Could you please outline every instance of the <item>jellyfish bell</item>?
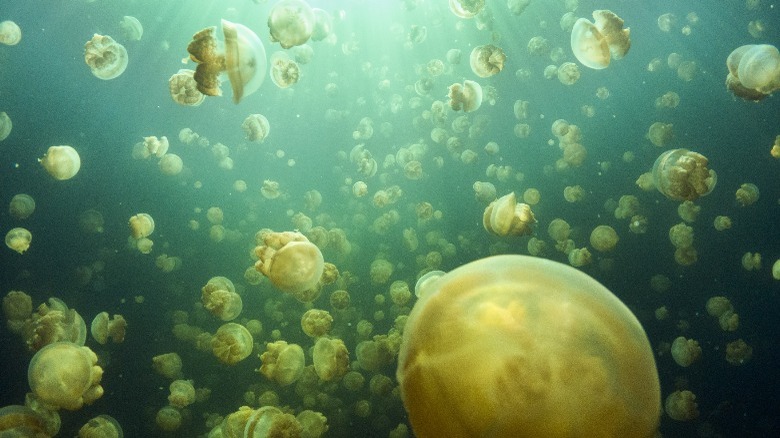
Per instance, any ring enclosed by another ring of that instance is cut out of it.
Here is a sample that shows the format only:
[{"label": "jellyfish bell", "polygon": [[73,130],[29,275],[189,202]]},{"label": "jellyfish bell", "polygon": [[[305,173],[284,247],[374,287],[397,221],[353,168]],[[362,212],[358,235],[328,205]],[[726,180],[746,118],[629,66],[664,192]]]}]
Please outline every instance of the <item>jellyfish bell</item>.
[{"label": "jellyfish bell", "polygon": [[209,96],[221,96],[219,75],[223,72],[227,73],[233,93],[233,103],[238,103],[245,97],[257,91],[264,81],[267,64],[265,49],[258,36],[246,26],[223,19],[221,22],[224,40],[224,51],[219,48],[215,37],[216,27],[206,28],[196,33],[187,48],[191,59],[198,64],[195,71],[194,78],[198,85],[198,90],[202,93]]},{"label": "jellyfish bell", "polygon": [[[313,10],[304,0],[281,0],[274,5],[269,14],[268,25],[272,42],[279,42],[282,48],[288,48],[306,43],[312,35],[316,22],[316,18]],[[318,32],[318,37],[322,34]]]},{"label": "jellyfish bell", "polygon": [[579,18],[574,24],[571,34],[571,44],[572,50],[577,60],[585,66],[594,69],[603,69],[609,66],[610,60],[610,56],[609,47],[606,40],[595,25],[585,18]]},{"label": "jellyfish bell", "polygon": [[128,63],[128,56],[125,48],[111,37],[106,35],[94,34],[92,39],[85,44],[85,51],[84,55],[86,64],[89,66],[94,76],[100,79],[107,80],[113,79],[121,75],[127,67]]},{"label": "jellyfish bell", "polygon": [[51,176],[58,180],[67,180],[75,176],[79,172],[81,161],[78,153],[72,146],[63,145],[61,146],[51,146],[43,157],[38,160],[41,164]]}]

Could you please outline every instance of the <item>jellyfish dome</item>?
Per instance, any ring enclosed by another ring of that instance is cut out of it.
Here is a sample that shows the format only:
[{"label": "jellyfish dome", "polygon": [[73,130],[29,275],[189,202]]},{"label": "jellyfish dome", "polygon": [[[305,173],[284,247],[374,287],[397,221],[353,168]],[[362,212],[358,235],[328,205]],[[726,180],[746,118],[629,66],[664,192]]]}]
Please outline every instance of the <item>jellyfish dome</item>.
[{"label": "jellyfish dome", "polygon": [[93,38],[85,44],[85,62],[90,68],[94,76],[100,79],[107,80],[113,79],[121,75],[127,67],[128,63],[128,56],[125,47],[117,42],[111,36],[94,34]]},{"label": "jellyfish dome", "polygon": [[398,359],[397,377],[403,402],[415,435],[419,437],[452,436],[543,437],[564,436],[654,436],[658,426],[661,402],[659,380],[650,343],[639,321],[621,301],[601,284],[579,270],[550,260],[518,255],[501,255],[478,260],[451,271],[432,282],[409,314]]},{"label": "jellyfish dome", "polygon": [[728,89],[738,96],[748,100],[758,101],[780,88],[780,53],[775,46],[764,44],[758,45],[743,45],[731,52],[727,59],[727,65],[729,72],[726,82]]}]

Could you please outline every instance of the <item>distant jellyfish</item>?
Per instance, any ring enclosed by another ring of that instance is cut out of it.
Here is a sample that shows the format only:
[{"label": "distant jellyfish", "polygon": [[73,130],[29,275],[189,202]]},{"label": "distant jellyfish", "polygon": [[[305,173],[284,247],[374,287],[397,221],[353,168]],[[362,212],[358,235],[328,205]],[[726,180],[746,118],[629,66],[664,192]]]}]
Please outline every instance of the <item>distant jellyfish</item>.
[{"label": "distant jellyfish", "polygon": [[178,103],[185,106],[199,106],[205,99],[205,95],[198,90],[197,83],[194,78],[195,70],[181,69],[169,78],[169,88],[170,94],[173,100]]},{"label": "distant jellyfish", "polygon": [[209,96],[221,96],[220,81],[218,77],[220,73],[226,72],[232,88],[234,103],[239,103],[241,99],[257,91],[264,81],[267,67],[266,55],[264,47],[257,35],[244,25],[228,21],[223,19],[221,22],[224,40],[224,50],[219,49],[215,35],[216,27],[206,28],[196,33],[187,48],[191,59],[198,64],[195,71],[194,78],[198,85],[198,90],[202,93]]},{"label": "distant jellyfish", "polygon": [[36,204],[33,198],[29,195],[21,193],[14,195],[9,205],[9,211],[10,215],[17,219],[22,220],[27,218],[32,215],[35,210]]},{"label": "distant jellyfish", "polygon": [[155,224],[153,219],[148,213],[140,213],[131,217],[128,222],[131,234],[134,239],[139,239],[147,237],[152,234],[155,228]]},{"label": "distant jellyfish", "polygon": [[327,38],[333,32],[333,17],[327,12],[318,8],[312,8],[312,12],[314,16],[314,27],[313,27],[310,39],[313,41],[321,41]]},{"label": "distant jellyfish", "polygon": [[255,253],[258,258],[255,268],[269,278],[278,289],[295,296],[303,293],[317,286],[324,271],[324,260],[321,252],[317,246],[313,244],[303,235],[297,232],[285,232],[279,233],[271,232],[266,235],[262,245],[255,248]]},{"label": "distant jellyfish", "polygon": [[67,180],[75,176],[79,171],[81,163],[80,157],[77,151],[71,146],[64,145],[62,146],[53,146],[49,147],[46,154],[38,160],[41,164],[51,176],[58,180]]},{"label": "distant jellyfish", "polygon": [[4,140],[10,135],[12,128],[12,122],[6,112],[0,112],[0,141]]},{"label": "distant jellyfish", "polygon": [[478,76],[484,78],[492,76],[498,73],[503,69],[506,56],[502,49],[494,45],[476,46],[472,51],[470,57],[470,65],[473,72]]},{"label": "distant jellyfish", "polygon": [[3,44],[11,46],[18,44],[21,39],[21,30],[17,24],[12,21],[8,20],[6,21],[0,22],[0,44]]},{"label": "distant jellyfish", "polygon": [[286,52],[279,51],[274,53],[270,59],[270,74],[272,82],[279,88],[287,88],[298,82],[300,75],[300,70],[298,64],[288,56]]},{"label": "distant jellyfish", "polygon": [[449,104],[452,109],[456,111],[472,112],[476,110],[481,106],[482,100],[482,87],[477,83],[466,79],[463,84],[456,83],[451,85],[449,88]]},{"label": "distant jellyfish", "polygon": [[104,345],[110,339],[115,343],[121,343],[124,341],[126,334],[127,323],[122,315],[114,315],[113,319],[109,319],[109,314],[106,312],[101,312],[92,320],[90,327],[90,332],[92,336],[99,344]]},{"label": "distant jellyfish", "polygon": [[32,239],[31,233],[25,228],[18,227],[12,229],[5,235],[5,242],[7,247],[21,254],[28,250]]},{"label": "distant jellyfish", "polygon": [[266,117],[261,114],[249,114],[244,121],[241,126],[246,135],[246,139],[249,141],[263,142],[270,132],[270,125]]},{"label": "distant jellyfish", "polygon": [[167,153],[163,155],[158,163],[158,166],[160,170],[164,175],[173,176],[180,174],[183,168],[183,162],[181,158],[175,154]]},{"label": "distant jellyfish", "polygon": [[630,28],[623,29],[623,20],[611,11],[607,10],[597,10],[593,12],[594,22],[591,22],[585,18],[578,19],[574,24],[571,35],[571,48],[578,61],[587,67],[595,69],[602,69],[608,66],[612,58],[619,59],[625,56],[630,48]]},{"label": "distant jellyfish", "polygon": [[533,225],[537,222],[529,205],[524,203],[518,203],[515,193],[511,193],[495,200],[490,203],[485,210],[483,216],[483,225],[486,231],[499,236],[520,235],[531,234]]},{"label": "distant jellyfish", "polygon": [[[316,19],[314,12],[310,6],[303,0],[281,0],[274,5],[270,11],[267,24],[269,28],[272,42],[279,42],[282,48],[288,48],[306,43],[312,35],[315,27]],[[321,31],[317,36],[321,36]]]},{"label": "distant jellyfish", "polygon": [[85,62],[90,68],[94,76],[100,79],[107,80],[113,79],[121,75],[127,67],[128,63],[128,57],[126,49],[109,36],[94,34],[93,38],[85,44]]},{"label": "distant jellyfish", "polygon": [[132,41],[136,41],[140,40],[143,34],[143,27],[139,20],[135,17],[131,16],[124,16],[119,24],[121,32],[126,39]]}]

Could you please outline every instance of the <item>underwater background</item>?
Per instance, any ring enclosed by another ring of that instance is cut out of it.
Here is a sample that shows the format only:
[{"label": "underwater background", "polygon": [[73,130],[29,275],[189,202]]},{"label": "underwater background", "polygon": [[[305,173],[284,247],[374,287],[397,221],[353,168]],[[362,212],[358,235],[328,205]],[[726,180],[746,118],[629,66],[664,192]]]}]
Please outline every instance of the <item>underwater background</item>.
[{"label": "underwater background", "polygon": [[[386,436],[407,419],[397,391],[371,391],[368,380],[378,373],[395,380],[395,360],[376,370],[362,370],[354,354],[357,343],[368,339],[354,330],[361,319],[374,325],[370,336],[388,334],[409,307],[392,304],[390,283],[404,280],[412,290],[420,273],[436,268],[445,271],[493,254],[527,254],[531,237],[548,242],[542,257],[569,263],[546,230],[553,218],[566,219],[576,248],[589,247],[590,231],[599,224],[614,227],[620,239],[612,252],[592,251],[592,262],[579,268],[613,291],[639,318],[655,351],[663,398],[679,388],[695,393],[699,417],[681,422],[661,414],[662,436],[776,436],[780,430],[780,322],[780,283],[772,277],[772,266],[780,257],[780,162],[769,153],[780,132],[780,103],[775,95],[758,102],[744,101],[726,90],[726,57],[741,44],[780,44],[780,7],[768,0],[681,1],[585,0],[533,0],[520,15],[511,14],[506,1],[486,0],[486,9],[472,20],[454,16],[446,0],[308,1],[333,16],[332,36],[310,43],[312,59],[299,63],[300,80],[286,89],[266,79],[258,91],[234,105],[226,79],[222,97],[207,97],[200,106],[182,106],[171,98],[167,80],[181,68],[195,69],[186,49],[194,33],[227,19],[247,26],[261,38],[268,56],[284,49],[270,40],[267,19],[274,1],[140,0],[5,0],[0,5],[0,21],[12,20],[23,30],[16,46],[0,45],[0,108],[13,120],[13,131],[0,144],[0,199],[5,204],[20,192],[35,198],[35,213],[22,221],[0,208],[2,233],[21,226],[32,232],[32,243],[24,255],[7,248],[0,252],[0,292],[23,291],[32,297],[33,308],[55,296],[90,322],[100,311],[123,315],[129,325],[124,343],[100,345],[88,336],[86,344],[100,357],[105,395],[78,411],[61,411],[61,436],[75,436],[86,421],[99,414],[113,415],[128,436],[207,436],[207,414],[226,416],[244,404],[257,408],[259,395],[274,390],[281,406],[322,412],[328,419],[328,436]],[[321,249],[326,261],[335,264],[342,276],[311,304],[301,303],[276,289],[267,279],[253,285],[244,275],[254,264],[255,233],[264,228],[285,231],[301,228],[293,215],[303,212],[315,226],[344,231],[352,250]],[[321,397],[306,406],[295,385],[280,387],[256,372],[265,343],[279,338],[309,349],[314,343],[300,329],[300,316],[309,308],[328,309],[334,318],[332,335],[345,341],[353,367],[367,379],[363,388],[353,392],[337,384],[320,386]],[[718,179],[713,192],[694,201],[701,209],[692,226],[697,260],[686,267],[676,262],[668,229],[681,222],[677,202],[635,184],[664,150],[687,148],[706,156]],[[203,309],[200,290],[214,275],[231,278],[243,300],[243,311],[235,322],[262,321],[262,335],[254,337],[255,352],[232,367],[174,335],[174,311],[188,312],[188,323],[212,334],[223,322]],[[602,71],[580,67],[581,78],[571,86],[544,76],[545,66],[577,61],[560,18],[567,12],[588,19],[596,8],[613,10],[631,30],[631,50]],[[537,189],[541,198],[531,206],[537,221],[531,236],[494,236],[482,227],[485,203],[475,199],[475,181],[491,182],[498,196]],[[169,380],[153,372],[152,357],[171,351],[182,356],[184,378],[211,390],[210,397],[184,408],[180,429],[166,433],[155,424],[156,411],[167,405]],[[25,341],[0,325],[0,406],[24,404],[30,357]],[[116,79],[98,80],[84,61],[84,45],[95,33],[109,35],[127,48],[128,68]],[[153,159],[134,159],[133,146],[148,136],[167,137],[185,167],[177,176],[164,175]],[[70,145],[79,152],[82,167],[74,178],[58,182],[37,162],[51,145]],[[562,154],[550,125],[559,118],[579,127],[587,156],[579,166],[555,166]],[[449,85],[467,80],[479,82],[485,95],[478,111],[459,113],[446,106]],[[501,73],[480,79],[468,65],[473,47],[493,43],[507,54]],[[129,243],[128,218],[147,212],[155,221],[152,252],[145,255]],[[704,307],[712,296],[727,296],[740,319],[737,329],[726,332]],[[688,368],[677,365],[668,348],[679,335],[699,341],[702,357]],[[636,213],[647,218],[646,233],[631,232],[628,218],[616,218],[614,211],[623,195],[637,197]],[[248,142],[240,125],[249,114],[264,114],[271,127],[264,142]],[[363,174],[349,155],[362,143],[379,166],[374,175]],[[654,122],[672,123],[675,136],[660,148],[646,137]],[[752,356],[738,365],[726,360],[726,344],[740,339],[752,348]],[[415,144],[423,174],[410,175],[395,157]],[[139,41],[125,39],[118,23],[128,14],[144,24]],[[105,220],[102,232],[86,231],[79,220],[87,210],[97,210]],[[384,283],[372,281],[372,260],[387,259],[395,269]],[[760,197],[743,207],[734,196],[744,182],[759,187]],[[328,297],[337,289],[349,291],[351,309],[334,311]],[[396,185],[403,193],[390,205],[377,205],[374,195]],[[167,273],[155,264],[161,254],[181,258],[181,266]],[[227,146],[233,167],[228,170],[212,149],[217,142]],[[761,266],[749,271],[741,262],[745,253],[761,253]],[[680,96],[676,108],[657,106],[657,99],[669,91]],[[265,181],[278,181],[280,196],[271,200],[260,191]],[[576,203],[564,199],[564,188],[580,185],[585,196]],[[712,223],[719,214],[732,218],[732,228],[717,232]],[[458,144],[437,143],[430,132],[438,126]],[[659,28],[658,17],[671,12],[677,19],[668,32]],[[222,224],[211,224],[205,212],[215,206],[224,212]],[[670,53],[689,63],[687,73],[669,66]],[[548,48],[531,54],[527,43],[541,35]],[[489,175],[489,166],[510,166],[508,179]],[[187,127],[202,140],[186,145],[178,136]],[[435,100],[446,104],[442,121],[430,115]],[[470,128],[457,133],[451,122],[465,114]],[[403,235],[412,228],[420,244],[411,250]],[[421,219],[418,205],[428,202],[436,214]],[[372,121],[373,135],[357,133],[365,117]],[[367,196],[353,195],[355,181],[367,183]],[[459,64],[446,60],[450,49],[462,51]],[[357,415],[356,403],[369,401],[370,413]],[[443,73],[431,74],[431,60],[442,60]],[[517,100],[528,102],[522,119],[514,111]],[[414,88],[423,79],[433,88],[425,94]],[[516,136],[516,124],[527,124],[528,135]],[[321,194],[321,204],[307,202],[315,190]],[[475,160],[462,160],[464,149],[475,151]],[[500,146],[497,154],[484,150],[489,141]],[[236,180],[245,181],[247,190],[237,190]],[[651,286],[653,277],[668,287]]]}]

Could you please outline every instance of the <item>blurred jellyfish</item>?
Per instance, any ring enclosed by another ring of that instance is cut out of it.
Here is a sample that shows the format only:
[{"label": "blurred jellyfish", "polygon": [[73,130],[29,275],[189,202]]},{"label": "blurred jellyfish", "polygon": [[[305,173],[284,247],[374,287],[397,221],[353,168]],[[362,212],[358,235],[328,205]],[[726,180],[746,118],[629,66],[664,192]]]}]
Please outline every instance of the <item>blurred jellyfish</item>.
[{"label": "blurred jellyfish", "polygon": [[694,200],[711,192],[717,183],[717,176],[714,170],[708,169],[708,159],[701,154],[685,149],[674,149],[662,153],[655,161],[652,172],[654,184],[658,191],[673,200]]},{"label": "blurred jellyfish", "polygon": [[270,125],[266,117],[261,114],[250,114],[243,122],[241,126],[245,133],[247,141],[263,142],[270,132]]},{"label": "blurred jellyfish", "polygon": [[6,112],[0,112],[0,141],[4,140],[10,135],[12,128],[12,122]]},{"label": "blurred jellyfish", "polygon": [[120,44],[115,41],[109,36],[94,34],[93,38],[85,44],[85,62],[90,68],[94,76],[100,79],[107,80],[113,79],[121,75],[125,70],[128,64],[128,57],[126,49]]},{"label": "blurred jellyfish", "polygon": [[28,250],[32,239],[31,233],[26,228],[17,227],[8,231],[5,237],[5,242],[7,247],[21,254]]},{"label": "blurred jellyfish", "polygon": [[274,53],[270,59],[270,76],[273,83],[278,87],[283,89],[291,86],[298,82],[300,75],[300,70],[298,64],[288,56],[286,52],[280,51]]},{"label": "blurred jellyfish", "polygon": [[727,88],[737,96],[747,100],[759,101],[780,88],[780,53],[777,48],[771,45],[761,44],[763,45],[743,45],[732,51],[726,62],[729,72],[726,79]]},{"label": "blurred jellyfish", "polygon": [[[316,20],[315,14],[311,7],[303,0],[281,0],[274,5],[270,11],[267,23],[270,31],[271,42],[279,42],[282,47],[286,49],[306,43],[312,35],[314,31]],[[318,36],[322,36],[322,28],[321,28]]]},{"label": "blurred jellyfish", "polygon": [[119,24],[121,32],[126,39],[132,41],[137,41],[141,39],[143,34],[143,27],[139,20],[135,17],[131,16],[124,16]]},{"label": "blurred jellyfish", "polygon": [[14,21],[7,20],[0,23],[0,44],[3,44],[11,46],[18,44],[21,39],[21,30],[18,25]]},{"label": "blurred jellyfish", "polygon": [[472,51],[470,57],[470,65],[473,72],[478,76],[484,78],[492,76],[498,73],[503,69],[506,56],[501,48],[494,45],[476,46]]}]

